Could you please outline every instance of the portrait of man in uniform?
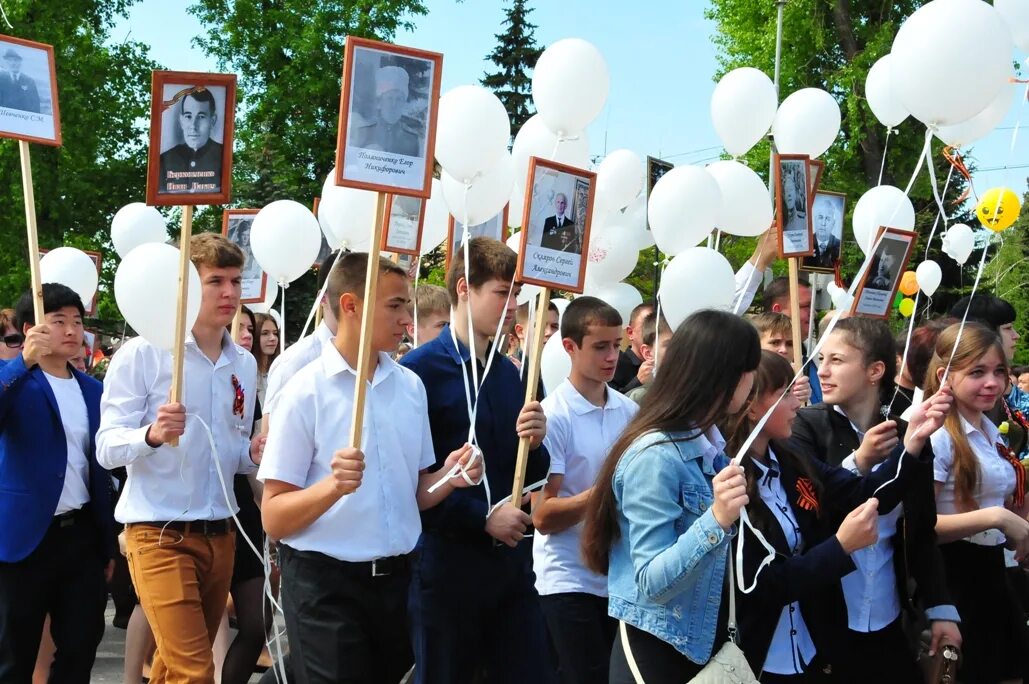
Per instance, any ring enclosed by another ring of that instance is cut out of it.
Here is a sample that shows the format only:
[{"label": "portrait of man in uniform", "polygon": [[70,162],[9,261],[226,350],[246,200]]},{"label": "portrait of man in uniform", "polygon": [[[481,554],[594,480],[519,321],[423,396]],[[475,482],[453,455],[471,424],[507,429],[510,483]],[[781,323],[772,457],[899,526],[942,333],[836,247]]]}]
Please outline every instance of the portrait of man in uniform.
[{"label": "portrait of man in uniform", "polygon": [[545,218],[541,243],[541,247],[558,251],[582,253],[574,220],[566,213],[568,209],[568,199],[565,194],[560,192],[555,195],[554,202],[555,215]]},{"label": "portrait of man in uniform", "polygon": [[16,48],[7,48],[3,54],[4,75],[0,79],[0,106],[22,111],[37,113],[41,112],[41,106],[39,93],[35,80],[22,72],[23,56]]},{"label": "portrait of man in uniform", "polygon": [[372,121],[360,126],[355,126],[351,132],[351,144],[361,148],[411,156],[419,156],[421,147],[419,135],[410,123],[404,121],[404,114],[408,101],[410,76],[404,68],[397,66],[385,66],[379,68],[375,75],[375,97],[377,117]]},{"label": "portrait of man in uniform", "polygon": [[219,120],[215,99],[211,91],[205,87],[199,86],[182,95],[176,105],[176,120],[183,141],[160,155],[159,192],[189,193],[206,192],[220,192],[223,145],[210,137]]},{"label": "portrait of man in uniform", "polygon": [[809,200],[808,157],[803,155],[776,155],[776,180],[777,223],[780,239],[780,257],[807,256],[814,254],[812,223],[808,210]]},{"label": "portrait of man in uniform", "polygon": [[48,145],[59,146],[62,141],[60,123],[54,50],[52,46],[9,36],[0,35],[0,136]]},{"label": "portrait of man in uniform", "polygon": [[814,253],[804,258],[802,264],[803,269],[812,271],[833,272],[840,259],[844,219],[845,195],[824,191],[815,193],[811,209],[814,235]]}]

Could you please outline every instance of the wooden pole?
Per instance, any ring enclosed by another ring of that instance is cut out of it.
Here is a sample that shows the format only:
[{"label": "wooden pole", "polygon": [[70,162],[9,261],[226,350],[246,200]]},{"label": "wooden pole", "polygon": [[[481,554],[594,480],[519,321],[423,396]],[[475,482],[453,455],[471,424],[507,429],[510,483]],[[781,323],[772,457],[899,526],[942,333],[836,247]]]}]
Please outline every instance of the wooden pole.
[{"label": "wooden pole", "polygon": [[[169,403],[181,403],[183,394],[184,342],[187,333],[186,326],[186,318],[189,280],[190,252],[193,213],[194,207],[186,204],[183,208],[180,238],[179,288],[177,306],[174,345],[172,351],[173,362],[171,387]],[[168,444],[172,446],[178,446],[178,437],[169,440]]]},{"label": "wooden pole", "polygon": [[321,302],[318,302],[316,308],[315,312],[314,325],[314,329],[317,329],[320,325],[322,321],[322,314],[323,316],[322,306]]},{"label": "wooden pole", "polygon": [[385,210],[386,193],[378,193],[375,221],[372,230],[371,248],[368,254],[368,262],[362,313],[361,337],[358,356],[357,378],[351,428],[350,448],[360,449],[362,439],[364,408],[372,357],[377,353],[372,347],[372,329],[374,317],[374,308],[379,272],[379,258]]},{"label": "wooden pole", "polygon": [[31,286],[33,301],[34,319],[37,324],[42,324],[45,320],[40,265],[40,259],[31,164],[29,144],[23,140],[19,140],[19,146],[26,220]]},{"label": "wooden pole", "polygon": [[794,371],[799,372],[803,363],[803,354],[800,316],[799,293],[799,260],[796,256],[788,258],[789,274],[790,312],[792,338],[794,350]]},{"label": "wooden pole", "polygon": [[234,342],[237,337],[242,315],[242,310],[243,306],[241,302],[238,306],[231,325],[231,336]]},{"label": "wooden pole", "polygon": [[[550,297],[550,288],[543,287],[539,295],[539,301],[537,305],[535,327],[530,349],[526,350],[528,354],[527,359],[523,354],[523,363],[529,363],[526,375],[527,381],[525,405],[536,400],[536,391],[540,380],[541,362],[541,356],[548,316]],[[519,442],[512,489],[511,503],[520,509],[522,493],[524,488],[530,442],[529,438],[521,438]]]}]

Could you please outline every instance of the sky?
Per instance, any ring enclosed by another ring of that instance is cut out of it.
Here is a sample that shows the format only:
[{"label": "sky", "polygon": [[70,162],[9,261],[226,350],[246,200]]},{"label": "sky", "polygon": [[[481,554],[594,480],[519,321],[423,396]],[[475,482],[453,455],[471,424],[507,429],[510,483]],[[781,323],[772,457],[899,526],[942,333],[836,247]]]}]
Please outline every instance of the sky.
[{"label": "sky", "polygon": [[[711,41],[714,25],[702,16],[707,2],[662,0],[646,2],[598,2],[591,0],[532,1],[537,43],[544,46],[566,37],[579,37],[594,43],[608,62],[611,85],[607,105],[588,130],[592,153],[596,158],[616,149],[628,148],[643,156],[658,156],[677,164],[706,163],[717,160],[721,147],[710,120],[709,105],[717,66],[715,48]],[[496,44],[506,2],[499,0],[426,0],[429,15],[417,18],[415,30],[398,34],[396,43],[444,53],[442,92],[459,85],[475,83],[491,65],[486,57]],[[143,0],[112,30],[113,41],[129,37],[150,45],[152,58],[170,69],[188,71],[217,71],[217,65],[183,38],[200,34],[203,26],[185,10],[189,3],[163,0]],[[998,129],[975,145],[974,156],[981,170],[975,177],[977,189],[1006,184],[1023,194],[1029,174],[1029,102],[1018,102]],[[1012,137],[1019,119],[1022,123],[1012,149]],[[771,65],[752,65],[771,73]],[[1026,54],[1016,54],[1017,59],[1026,60]]]}]

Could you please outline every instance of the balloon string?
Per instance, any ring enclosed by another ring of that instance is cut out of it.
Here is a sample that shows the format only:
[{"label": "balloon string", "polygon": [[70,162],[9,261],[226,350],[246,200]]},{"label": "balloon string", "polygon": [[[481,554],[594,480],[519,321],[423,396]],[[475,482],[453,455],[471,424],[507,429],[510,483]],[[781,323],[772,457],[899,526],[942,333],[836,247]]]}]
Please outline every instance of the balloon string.
[{"label": "balloon string", "polygon": [[[925,253],[925,259],[929,259],[929,251],[938,226],[941,218],[944,215],[942,211],[937,214],[936,219],[935,219],[927,241]],[[942,194],[945,196],[947,191],[955,169],[952,165],[948,172],[947,178],[946,178]]]},{"label": "balloon string", "polygon": [[[917,310],[920,293],[920,289],[915,295],[913,312],[910,317],[902,359],[898,373],[898,377],[903,375],[907,366],[906,361],[910,350],[910,346],[915,320],[917,316]],[[900,391],[900,387],[899,383],[895,383],[895,390],[893,396],[890,401],[888,410],[892,413],[894,403]]]},{"label": "balloon string", "polygon": [[981,279],[984,268],[989,246],[989,242],[983,247],[983,251],[969,298],[968,304],[962,317],[951,353],[941,381],[941,387],[945,385],[948,377],[950,368],[959,345],[973,299]]},{"label": "balloon string", "polygon": [[877,186],[882,185],[882,179],[887,158],[887,154],[890,137],[893,129],[887,126],[885,140],[879,175],[878,177]]},{"label": "balloon string", "polygon": [[714,250],[719,253],[720,245],[720,240],[722,233],[719,229],[715,229],[715,237]]},{"label": "balloon string", "polygon": [[[300,336],[297,341],[306,337],[317,310],[326,294],[329,282],[329,278],[326,276],[325,280],[314,301],[306,320]],[[330,275],[343,255],[348,252],[343,244],[340,246],[329,270]]]},{"label": "balloon string", "polygon": [[279,332],[280,354],[285,351],[286,341],[286,328],[285,305],[286,293],[288,285],[283,279],[279,281],[279,286],[282,292],[282,298],[280,304],[280,309],[281,327]]},{"label": "balloon string", "polygon": [[416,268],[414,282],[414,298],[413,325],[414,329],[413,340],[413,347],[417,348],[418,344],[418,335],[419,331],[418,326],[418,312],[417,297],[420,275],[420,265],[419,261],[420,257],[412,257],[417,265]]}]

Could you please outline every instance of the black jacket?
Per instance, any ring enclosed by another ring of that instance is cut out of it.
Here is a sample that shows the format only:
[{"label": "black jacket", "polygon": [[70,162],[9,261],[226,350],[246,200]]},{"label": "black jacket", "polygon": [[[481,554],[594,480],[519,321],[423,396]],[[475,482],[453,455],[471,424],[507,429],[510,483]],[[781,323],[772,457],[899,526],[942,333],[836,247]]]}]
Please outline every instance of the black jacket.
[{"label": "black jacket", "polygon": [[610,387],[622,393],[625,393],[635,388],[640,386],[637,376],[639,369],[642,364],[642,360],[629,348],[619,354],[615,374],[611,381],[608,383]]}]

